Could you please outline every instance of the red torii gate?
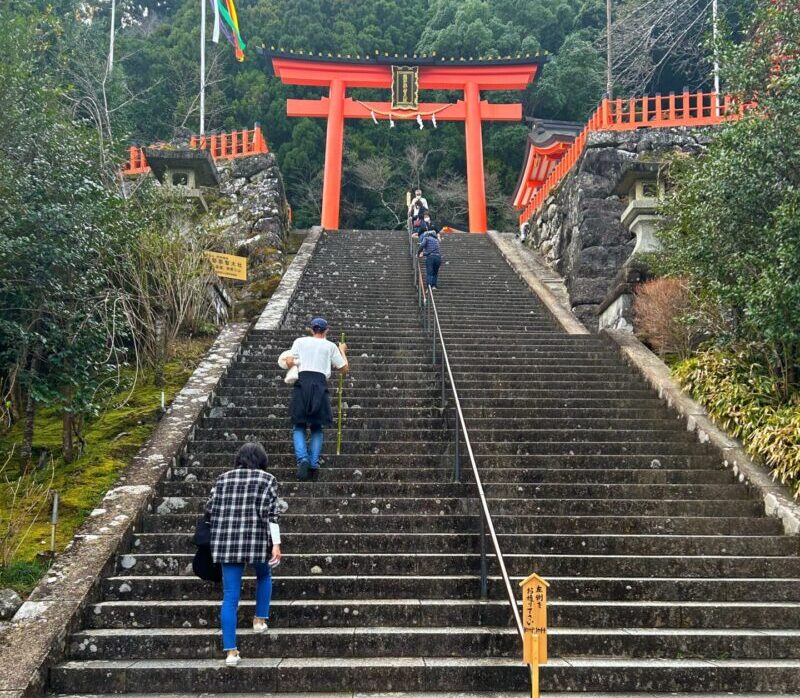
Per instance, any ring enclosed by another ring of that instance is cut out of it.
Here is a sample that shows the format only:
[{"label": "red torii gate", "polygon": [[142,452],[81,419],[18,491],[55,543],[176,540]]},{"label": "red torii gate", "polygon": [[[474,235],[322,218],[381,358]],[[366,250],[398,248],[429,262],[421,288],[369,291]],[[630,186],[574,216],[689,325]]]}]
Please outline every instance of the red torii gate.
[{"label": "red torii gate", "polygon": [[[321,225],[327,229],[337,229],[339,224],[344,126],[345,118],[415,120],[419,117],[428,120],[465,121],[469,224],[470,232],[486,233],[487,227],[481,122],[485,120],[522,121],[522,104],[494,104],[481,100],[480,91],[501,90],[523,90],[535,79],[540,65],[546,61],[545,57],[533,56],[491,60],[459,60],[433,57],[379,56],[372,58],[328,56],[262,49],[258,51],[274,73],[284,84],[327,87],[329,95],[318,100],[287,99],[287,115],[294,117],[327,118],[326,146]],[[416,103],[412,106],[400,107],[389,102],[365,102],[345,96],[348,88],[393,88],[393,67],[417,71],[419,89],[463,91],[464,98],[454,103]]]}]

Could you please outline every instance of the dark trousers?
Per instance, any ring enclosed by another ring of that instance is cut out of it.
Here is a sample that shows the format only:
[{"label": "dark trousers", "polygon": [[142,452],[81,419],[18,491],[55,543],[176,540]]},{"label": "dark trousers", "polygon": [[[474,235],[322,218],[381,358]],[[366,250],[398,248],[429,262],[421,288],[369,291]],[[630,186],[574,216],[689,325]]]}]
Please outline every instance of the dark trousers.
[{"label": "dark trousers", "polygon": [[431,254],[425,257],[425,261],[427,280],[428,287],[437,287],[438,274],[442,259],[440,255]]}]

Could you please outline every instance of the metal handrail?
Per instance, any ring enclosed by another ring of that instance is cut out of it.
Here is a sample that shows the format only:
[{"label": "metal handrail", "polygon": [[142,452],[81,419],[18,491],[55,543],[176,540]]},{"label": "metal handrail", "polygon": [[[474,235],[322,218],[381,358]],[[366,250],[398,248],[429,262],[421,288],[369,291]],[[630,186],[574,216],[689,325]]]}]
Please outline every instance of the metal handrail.
[{"label": "metal handrail", "polygon": [[489,509],[482,481],[478,470],[450,362],[438,314],[433,291],[430,287],[425,288],[418,256],[415,252],[412,239],[411,249],[415,267],[415,282],[422,291],[419,295],[423,298],[428,309],[428,319],[425,320],[426,313],[423,309],[423,319],[428,329],[434,330],[434,351],[438,335],[441,353],[442,377],[442,392],[443,408],[445,392],[444,373],[446,368],[457,417],[456,423],[455,480],[460,481],[460,466],[459,453],[460,431],[463,435],[465,445],[477,487],[482,510],[481,514],[481,595],[485,600],[488,590],[488,575],[484,525],[488,530],[519,635],[523,638],[524,632],[516,598],[507,570]]}]

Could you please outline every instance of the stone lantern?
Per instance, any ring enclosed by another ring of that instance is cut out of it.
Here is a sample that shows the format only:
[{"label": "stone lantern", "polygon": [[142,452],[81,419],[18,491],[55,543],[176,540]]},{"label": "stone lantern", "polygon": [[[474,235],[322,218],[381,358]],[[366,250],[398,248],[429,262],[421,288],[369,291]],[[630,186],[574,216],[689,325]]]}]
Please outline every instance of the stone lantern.
[{"label": "stone lantern", "polygon": [[664,195],[664,188],[658,177],[661,163],[656,161],[634,161],[623,172],[613,192],[629,202],[620,217],[622,224],[635,236],[636,242],[631,255],[616,275],[605,298],[598,308],[598,329],[612,329],[633,332],[632,310],[635,285],[647,279],[647,270],[635,260],[637,254],[658,251],[660,247],[656,234],[657,226],[662,218],[657,212],[660,201]]},{"label": "stone lantern", "polygon": [[629,203],[621,215],[622,224],[635,235],[636,242],[632,255],[656,251],[660,248],[655,232],[662,217],[657,213],[660,201],[664,195],[664,185],[658,178],[661,162],[645,162],[637,161],[625,170],[615,188],[614,193],[628,199]]},{"label": "stone lantern", "polygon": [[219,187],[219,175],[213,160],[207,151],[196,149],[175,149],[145,148],[145,154],[146,160],[152,171],[162,185],[173,188],[180,194],[188,198],[197,198],[207,213],[208,207],[201,193],[201,187]]}]

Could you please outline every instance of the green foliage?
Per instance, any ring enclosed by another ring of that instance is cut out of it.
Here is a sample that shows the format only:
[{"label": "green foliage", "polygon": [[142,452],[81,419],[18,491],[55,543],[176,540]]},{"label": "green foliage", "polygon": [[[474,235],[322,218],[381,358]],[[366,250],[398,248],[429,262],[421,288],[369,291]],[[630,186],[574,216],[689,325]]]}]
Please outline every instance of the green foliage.
[{"label": "green foliage", "polygon": [[744,118],[724,128],[701,158],[677,158],[670,172],[676,186],[665,208],[671,222],[659,235],[665,248],[659,260],[662,273],[689,276],[699,295],[718,305],[729,319],[729,338],[762,343],[769,347],[772,365],[781,377],[784,397],[797,385],[800,356],[800,156],[800,60],[776,62],[780,54],[797,56],[800,51],[800,15],[787,3],[783,9],[765,2],[753,18],[752,41],[740,45],[728,44],[724,48],[730,83],[734,86],[739,103],[751,105]]},{"label": "green foliage", "polygon": [[47,50],[37,43],[37,27],[4,14],[0,16],[0,51],[15,58],[0,65],[0,107],[5,123],[0,135],[0,269],[0,371],[15,374],[17,380],[38,404],[60,404],[67,412],[88,413],[93,409],[93,396],[110,371],[125,333],[117,292],[106,270],[124,248],[130,226],[124,201],[109,183],[114,181],[114,171],[98,162],[95,132],[73,123],[42,69],[47,63]]},{"label": "green foliage", "polygon": [[800,391],[793,391],[788,397],[784,396],[783,387],[763,359],[765,348],[751,345],[728,349],[710,348],[676,365],[674,375],[683,387],[706,408],[713,419],[730,434],[742,441],[749,453],[770,467],[775,478],[791,487],[796,497],[800,497]]},{"label": "green foliage", "polygon": [[[104,391],[99,397],[100,414],[86,423],[83,453],[70,464],[55,456],[55,474],[51,487],[60,493],[60,512],[56,544],[58,550],[63,549],[91,510],[98,505],[106,491],[113,485],[121,471],[150,436],[158,422],[162,389],[153,385],[153,373],[149,371],[137,377],[131,368],[122,373],[120,384],[112,390]],[[35,521],[11,565],[0,573],[3,578],[24,574],[25,569],[31,571],[30,576],[20,580],[21,591],[30,588],[37,566],[37,555],[48,550],[50,538],[49,511],[45,510]],[[165,399],[168,405],[182,387],[210,344],[209,338],[180,344],[173,359],[165,365]],[[33,446],[37,455],[43,451],[58,455],[61,444],[61,414],[56,408],[42,409],[36,416],[36,435]],[[18,423],[0,441],[0,460],[18,446],[23,437],[22,425]],[[7,510],[7,489],[0,487],[0,523]]]},{"label": "green foliage", "polygon": [[532,103],[536,115],[545,118],[585,121],[596,107],[605,90],[604,63],[603,59],[592,45],[576,33],[568,37],[553,60],[547,65],[540,79],[533,89]]}]

